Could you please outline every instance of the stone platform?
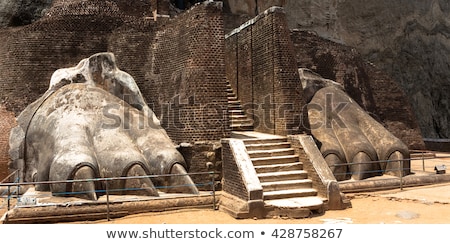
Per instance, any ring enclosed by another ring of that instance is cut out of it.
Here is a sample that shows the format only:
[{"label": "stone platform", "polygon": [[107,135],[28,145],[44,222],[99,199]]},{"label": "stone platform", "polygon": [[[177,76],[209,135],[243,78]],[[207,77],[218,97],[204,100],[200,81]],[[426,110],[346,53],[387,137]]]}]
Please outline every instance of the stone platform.
[{"label": "stone platform", "polygon": [[219,196],[210,192],[201,192],[197,195],[187,194],[164,193],[160,192],[158,197],[127,195],[116,195],[102,196],[96,201],[86,200],[74,197],[58,197],[52,196],[50,192],[39,192],[34,190],[34,188],[30,188],[20,199],[16,206],[4,214],[0,221],[2,223],[49,223],[105,219],[121,217],[128,215],[149,212],[160,212],[170,210],[188,208],[207,208],[216,209]]}]

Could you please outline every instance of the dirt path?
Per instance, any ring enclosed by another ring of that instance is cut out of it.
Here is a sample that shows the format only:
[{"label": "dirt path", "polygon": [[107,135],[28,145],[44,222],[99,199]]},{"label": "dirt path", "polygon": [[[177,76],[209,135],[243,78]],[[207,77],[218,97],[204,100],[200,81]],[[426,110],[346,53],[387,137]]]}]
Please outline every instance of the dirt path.
[{"label": "dirt path", "polygon": [[322,215],[314,216],[310,218],[302,219],[285,219],[281,218],[267,219],[248,219],[238,220],[221,211],[216,211],[205,209],[192,209],[133,215],[108,221],[104,220],[89,222],[80,222],[78,223],[119,224],[221,224],[313,224],[336,223],[371,224],[446,224],[450,223],[450,205],[445,203],[440,203],[416,200],[405,200],[382,196],[378,194],[359,194],[357,195],[349,195],[352,203],[352,208],[336,211],[327,211]]}]

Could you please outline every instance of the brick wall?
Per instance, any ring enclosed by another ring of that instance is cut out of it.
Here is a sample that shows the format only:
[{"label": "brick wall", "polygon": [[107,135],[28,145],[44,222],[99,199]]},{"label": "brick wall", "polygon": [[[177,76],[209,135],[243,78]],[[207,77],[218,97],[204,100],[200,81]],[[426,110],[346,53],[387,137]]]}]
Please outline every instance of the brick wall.
[{"label": "brick wall", "polygon": [[[124,24],[124,20],[115,16],[115,8],[104,8],[106,9],[87,8],[92,11],[83,12],[75,7],[73,12],[68,11],[60,12],[51,9],[48,16],[28,26],[12,29],[4,29],[0,34],[4,43],[0,48],[0,93],[0,97],[7,109],[17,114],[21,111],[30,103],[35,100],[47,90],[49,81],[52,74],[57,68],[74,66],[82,59],[98,52],[105,52],[108,48],[108,36],[112,30]],[[79,15],[79,11],[85,13]]]},{"label": "brick wall", "polygon": [[97,13],[112,13],[116,16],[126,15],[140,17],[148,16],[152,16],[152,10],[157,7],[161,8],[164,4],[160,4],[157,6],[157,2],[164,2],[159,0],[136,0],[132,1],[126,0],[110,0],[106,1],[98,0],[92,0],[88,1],[84,0],[52,0],[52,7],[48,14],[53,15],[60,15],[60,13],[69,13],[75,15],[81,15]]},{"label": "brick wall", "polygon": [[226,53],[225,51],[226,66],[225,68],[227,71],[234,70],[234,72],[226,72],[226,79],[227,81],[231,86],[235,93],[238,93],[237,80],[239,79],[237,78],[238,74],[237,70],[238,66],[237,63],[239,58],[237,49],[238,49],[238,45],[234,44],[237,43],[237,39],[238,35],[234,35],[225,39],[225,45],[227,49]]},{"label": "brick wall", "polygon": [[9,133],[11,129],[17,125],[14,114],[6,110],[6,108],[2,105],[0,105],[0,161],[0,181],[6,178],[9,174],[8,164],[9,160],[8,152],[9,148]]},{"label": "brick wall", "polygon": [[[221,187],[222,171],[222,156],[221,145],[220,141],[201,141],[188,145],[183,144],[179,149],[186,161],[189,167],[189,172],[208,172],[207,174],[196,174],[191,176],[192,180],[196,183],[199,190],[212,190],[212,180],[214,180],[215,186],[215,190],[220,190],[222,186]],[[215,175],[209,174],[209,172],[214,172]],[[208,167],[207,162],[209,165]]]},{"label": "brick wall", "polygon": [[[253,118],[259,122],[255,127],[256,131],[275,134],[276,132],[275,119],[275,101],[274,86],[277,81],[275,79],[275,70],[274,63],[276,58],[275,54],[274,35],[274,16],[278,13],[274,12],[268,12],[268,14],[263,14],[258,17],[252,25],[248,26],[251,33],[251,53],[252,63],[251,61],[252,78],[250,81],[251,92],[247,94],[251,94],[254,112]],[[242,86],[247,86],[247,81],[243,80],[238,80],[238,83],[242,83]],[[239,94],[241,96],[246,94]]]},{"label": "brick wall", "polygon": [[224,163],[222,170],[224,176],[223,181],[223,186],[222,190],[245,201],[250,200],[248,192],[246,187],[241,177],[242,177],[238,167],[235,161],[232,150],[229,143],[226,141],[222,141],[222,159]]},{"label": "brick wall", "polygon": [[231,64],[227,62],[227,78],[237,92],[238,96],[249,116],[255,120],[255,131],[284,135],[303,132],[305,128],[302,124],[302,108],[304,104],[302,97],[302,92],[293,54],[293,45],[290,39],[284,12],[282,8],[273,7],[229,33],[226,37],[226,53],[227,61],[232,60]]},{"label": "brick wall", "polygon": [[172,139],[178,142],[189,142],[205,140],[218,140],[229,135],[229,125],[227,112],[226,82],[224,52],[223,23],[221,4],[216,2],[210,3],[205,2],[192,8],[167,22],[156,35],[153,44],[151,66],[149,70],[149,100],[154,106],[154,110],[162,119],[163,125]]},{"label": "brick wall", "polygon": [[424,145],[419,127],[405,93],[393,79],[372,65],[364,61],[354,48],[323,39],[311,32],[292,30],[291,35],[294,46],[296,62],[298,67],[308,68],[316,72],[325,78],[336,81],[344,85],[345,91],[374,118],[385,126],[388,130],[407,144],[412,149],[423,149]]},{"label": "brick wall", "polygon": [[284,13],[274,15],[274,25],[273,29],[274,33],[273,45],[275,46],[274,51],[274,55],[276,58],[274,60],[274,101],[277,107],[276,108],[277,113],[275,121],[275,126],[277,133],[285,135],[290,134],[295,134],[301,131],[306,131],[307,126],[304,124],[306,112],[302,110],[305,103],[303,99],[303,90],[299,82],[299,78],[297,68],[295,65],[295,57],[293,54],[294,47],[289,35],[290,31],[287,25],[286,17]]}]

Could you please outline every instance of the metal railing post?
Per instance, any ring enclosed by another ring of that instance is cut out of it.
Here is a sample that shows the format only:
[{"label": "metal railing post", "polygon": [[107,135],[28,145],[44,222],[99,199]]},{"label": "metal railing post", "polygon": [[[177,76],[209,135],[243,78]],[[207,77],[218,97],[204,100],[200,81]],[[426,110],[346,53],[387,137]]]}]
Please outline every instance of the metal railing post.
[{"label": "metal railing post", "polygon": [[107,208],[107,221],[110,221],[110,214],[109,199],[109,193],[108,188],[109,188],[108,184],[109,186],[109,182],[110,181],[106,180],[105,189],[106,194]]},{"label": "metal railing post", "polygon": [[400,161],[400,167],[401,165],[400,170],[401,170],[400,173],[400,190],[403,190],[403,175],[404,171],[403,167],[404,163],[403,162],[405,161],[401,160]]},{"label": "metal railing post", "polygon": [[[17,200],[19,200],[20,190],[20,184],[18,184],[17,187],[16,186],[17,194]],[[17,183],[21,182],[20,181],[20,170],[18,170],[17,173],[17,178],[16,176]]]},{"label": "metal railing post", "polygon": [[10,208],[10,187],[8,184],[7,190],[8,188],[7,193],[7,209],[9,212]]},{"label": "metal railing post", "polygon": [[211,176],[212,189],[213,193],[213,210],[216,210],[216,205],[215,200],[216,202],[215,198],[216,200],[215,195],[215,186],[214,177],[214,173],[212,173]]},{"label": "metal railing post", "polygon": [[424,152],[422,151],[421,155],[422,153],[422,166],[424,173],[425,171],[425,165],[424,156]]}]

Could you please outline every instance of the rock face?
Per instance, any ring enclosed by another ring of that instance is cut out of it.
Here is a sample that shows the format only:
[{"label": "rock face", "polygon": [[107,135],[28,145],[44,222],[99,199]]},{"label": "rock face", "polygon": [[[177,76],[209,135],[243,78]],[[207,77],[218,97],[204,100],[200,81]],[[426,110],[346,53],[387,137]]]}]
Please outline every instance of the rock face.
[{"label": "rock face", "polygon": [[446,0],[432,0],[428,1],[414,0],[405,1],[375,0],[366,1],[310,0],[289,0],[284,6],[287,12],[289,25],[292,29],[308,30],[316,32],[319,36],[354,47],[368,60],[391,75],[402,87],[408,96],[413,107],[424,137],[437,138],[450,138],[449,122],[450,118],[450,99],[448,95],[450,91],[450,2]]},{"label": "rock face", "polygon": [[20,26],[29,24],[37,20],[42,17],[46,10],[46,9],[50,7],[52,0],[2,0],[0,3],[0,27],[15,26]]}]

